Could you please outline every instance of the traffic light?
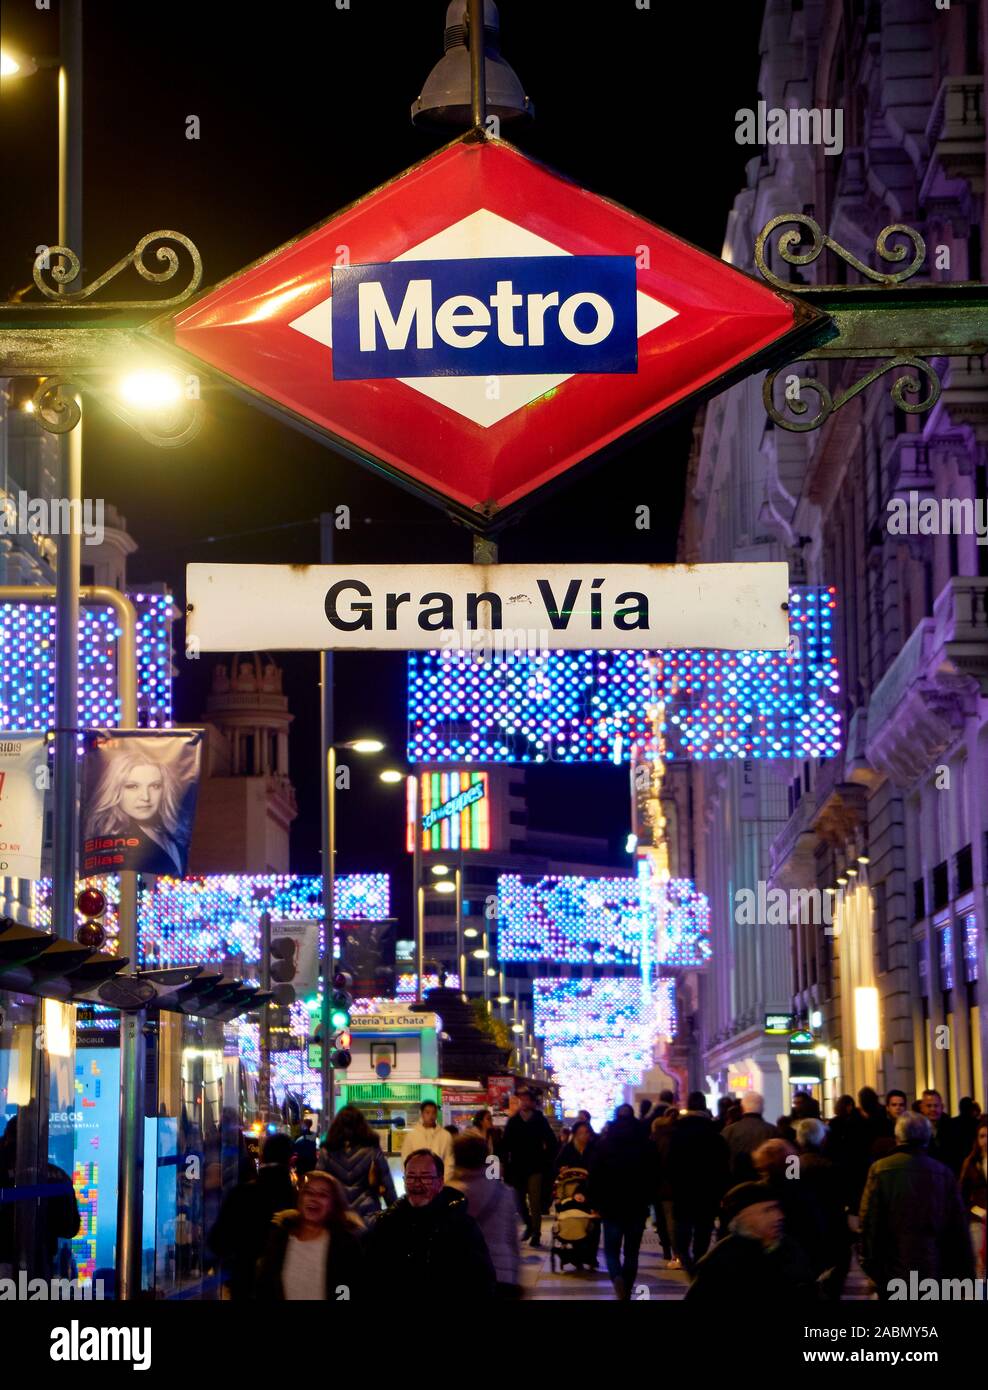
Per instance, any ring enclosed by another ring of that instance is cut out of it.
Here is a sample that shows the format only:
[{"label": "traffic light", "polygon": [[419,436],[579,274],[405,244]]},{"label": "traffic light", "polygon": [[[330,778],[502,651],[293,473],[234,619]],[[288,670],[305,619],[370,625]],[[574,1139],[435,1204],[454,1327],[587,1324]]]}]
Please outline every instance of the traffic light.
[{"label": "traffic light", "polygon": [[351,1047],[352,1036],[348,1029],[343,1029],[337,1035],[335,1042],[335,1047],[331,1055],[331,1066],[336,1070],[346,1070],[352,1062]]},{"label": "traffic light", "polygon": [[80,891],[77,897],[76,906],[78,913],[87,920],[77,928],[76,937],[78,943],[94,951],[98,950],[105,944],[106,938],[105,926],[102,919],[106,911],[107,901],[104,893],[95,887],[89,886]]},{"label": "traffic light", "polygon": [[340,970],[334,975],[332,983],[333,988],[330,997],[329,1020],[331,1032],[335,1034],[334,1045],[330,1060],[333,1069],[344,1070],[348,1068],[351,1062],[351,1012],[353,1001],[349,991],[352,985],[352,976],[345,971]]},{"label": "traffic light", "polygon": [[268,964],[271,983],[271,991],[274,1002],[281,1006],[288,1006],[295,1001],[296,993],[293,983],[297,971],[298,941],[290,936],[278,936],[270,942],[268,954]]},{"label": "traffic light", "polygon": [[333,987],[330,997],[329,1020],[330,1028],[335,1032],[349,1030],[351,1019],[352,997],[348,991],[353,979],[347,972],[339,971],[333,977]]}]

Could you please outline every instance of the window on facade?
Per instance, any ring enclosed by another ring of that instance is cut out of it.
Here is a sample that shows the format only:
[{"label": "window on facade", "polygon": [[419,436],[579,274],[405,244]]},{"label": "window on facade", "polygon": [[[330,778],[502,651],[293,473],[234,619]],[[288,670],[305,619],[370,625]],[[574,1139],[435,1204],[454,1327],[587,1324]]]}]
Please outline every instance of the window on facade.
[{"label": "window on facade", "polygon": [[959,896],[973,889],[973,862],[972,847],[969,843],[961,849],[955,857],[956,894]]},{"label": "window on facade", "polygon": [[952,990],[954,986],[953,946],[953,932],[951,923],[947,923],[938,928],[936,936],[941,990],[946,993]]},{"label": "window on facade", "polygon": [[913,882],[913,922],[922,920],[926,916],[925,897],[925,890],[924,879],[920,877]]},{"label": "window on facade", "polygon": [[976,983],[979,978],[979,943],[976,914],[972,911],[965,914],[962,920],[962,944],[965,978],[968,984]]},{"label": "window on facade", "polygon": [[949,903],[949,875],[947,862],[943,861],[934,868],[932,876],[933,902],[934,911],[944,907]]}]

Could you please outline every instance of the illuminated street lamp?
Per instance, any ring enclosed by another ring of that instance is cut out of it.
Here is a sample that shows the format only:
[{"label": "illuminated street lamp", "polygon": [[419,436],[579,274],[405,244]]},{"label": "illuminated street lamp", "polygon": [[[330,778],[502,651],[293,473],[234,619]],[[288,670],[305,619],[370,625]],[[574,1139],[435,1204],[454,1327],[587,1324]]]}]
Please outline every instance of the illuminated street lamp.
[{"label": "illuminated street lamp", "polygon": [[386,769],[379,774],[380,780],[387,784],[395,784],[404,781],[404,774],[400,771],[396,769]]}]

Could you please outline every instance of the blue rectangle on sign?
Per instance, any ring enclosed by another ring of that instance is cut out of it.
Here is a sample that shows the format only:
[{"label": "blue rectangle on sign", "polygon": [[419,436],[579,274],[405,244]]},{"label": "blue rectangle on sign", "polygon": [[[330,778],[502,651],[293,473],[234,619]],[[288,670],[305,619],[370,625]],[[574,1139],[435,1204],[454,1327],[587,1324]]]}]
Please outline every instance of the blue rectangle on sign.
[{"label": "blue rectangle on sign", "polygon": [[332,277],[332,328],[333,378],[343,380],[445,376],[530,375],[588,373],[634,373],[637,369],[636,262],[632,256],[552,256],[405,261],[333,267]]}]

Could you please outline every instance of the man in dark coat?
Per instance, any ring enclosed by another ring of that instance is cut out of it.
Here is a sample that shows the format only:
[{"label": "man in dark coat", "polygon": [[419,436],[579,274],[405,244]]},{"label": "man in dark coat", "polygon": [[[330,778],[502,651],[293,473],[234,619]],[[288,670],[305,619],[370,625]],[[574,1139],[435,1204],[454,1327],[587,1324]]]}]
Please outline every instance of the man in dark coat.
[{"label": "man in dark coat", "polygon": [[781,1208],[762,1183],[749,1182],[736,1186],[727,1193],[722,1204],[721,1219],[730,1232],[698,1264],[695,1277],[685,1299],[693,1305],[729,1307],[744,1304],[756,1304],[762,1308],[813,1304],[817,1298],[813,1274],[802,1251],[783,1231],[784,1220]]},{"label": "man in dark coat", "polygon": [[931,1137],[928,1150],[929,1156],[945,1164],[957,1175],[967,1154],[962,1149],[956,1121],[946,1114],[943,1101],[939,1091],[932,1089],[923,1090],[920,1100],[920,1112],[929,1122],[931,1129]]},{"label": "man in dark coat", "polygon": [[506,1179],[516,1190],[526,1227],[523,1239],[530,1240],[533,1249],[540,1246],[544,1188],[558,1148],[554,1133],[544,1114],[536,1108],[534,1096],[529,1088],[523,1087],[516,1092],[520,1108],[506,1123],[504,1135],[504,1153],[506,1164]]},{"label": "man in dark coat", "polygon": [[465,1196],[456,1189],[444,1186],[443,1160],[429,1150],[418,1150],[408,1156],[404,1166],[406,1195],[380,1216],[364,1240],[371,1276],[402,1300],[429,1300],[433,1306],[443,1308],[448,1302],[486,1302],[494,1299],[496,1291],[495,1271],[481,1230],[469,1213]]},{"label": "man in dark coat", "polygon": [[639,1251],[647,1217],[650,1200],[655,1187],[655,1152],[629,1104],[618,1106],[614,1117],[596,1146],[589,1171],[588,1198],[590,1204],[602,1217],[605,1255],[609,1274],[619,1300],[630,1300],[637,1275]]},{"label": "man in dark coat", "polygon": [[764,1101],[760,1093],[748,1092],[741,1097],[742,1118],[724,1127],[723,1136],[729,1152],[730,1178],[735,1185],[754,1179],[755,1174],[751,1159],[753,1151],[769,1139],[779,1137],[776,1127],[765,1121],[762,1116]]},{"label": "man in dark coat", "polygon": [[860,1212],[862,1266],[875,1285],[880,1300],[888,1299],[890,1280],[909,1280],[912,1271],[919,1280],[973,1277],[973,1259],[964,1210],[954,1173],[928,1153],[932,1129],[927,1118],[910,1112],[896,1122],[896,1153],[873,1164],[867,1176]]},{"label": "man in dark coat", "polygon": [[207,1245],[221,1259],[224,1269],[224,1282],[228,1285],[231,1298],[237,1302],[254,1298],[256,1265],[266,1246],[274,1214],[296,1206],[296,1190],[291,1178],[290,1163],[293,1153],[292,1139],[284,1134],[273,1134],[265,1140],[261,1153],[261,1165],[255,1178],[234,1188],[224,1201],[215,1224],[208,1234]]},{"label": "man in dark coat", "polygon": [[676,1257],[690,1274],[709,1247],[718,1208],[728,1182],[728,1148],[723,1138],[716,1131],[702,1091],[689,1094],[687,1108],[670,1129],[665,1154],[666,1175],[671,1186],[673,1209],[673,1245]]}]

